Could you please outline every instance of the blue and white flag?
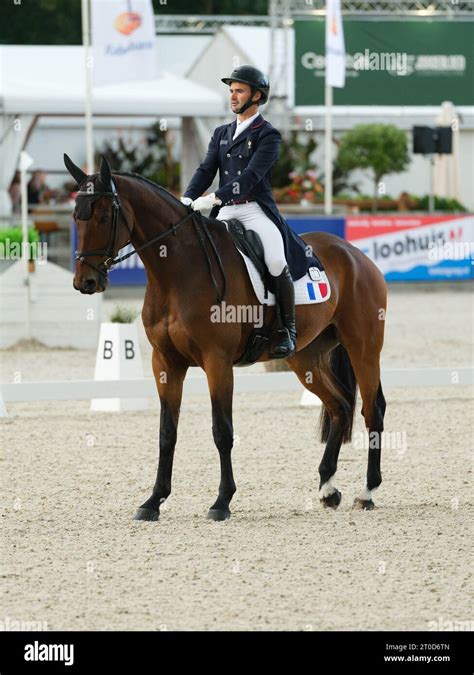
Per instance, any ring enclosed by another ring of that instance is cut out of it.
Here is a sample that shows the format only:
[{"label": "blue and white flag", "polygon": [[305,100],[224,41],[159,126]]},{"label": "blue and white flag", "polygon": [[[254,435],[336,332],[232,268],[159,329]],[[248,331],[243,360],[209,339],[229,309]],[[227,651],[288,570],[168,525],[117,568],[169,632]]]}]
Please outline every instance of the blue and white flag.
[{"label": "blue and white flag", "polygon": [[343,88],[345,84],[345,65],[346,59],[340,0],[326,0],[326,85],[334,87]]},{"label": "blue and white flag", "polygon": [[155,32],[154,14],[151,0],[91,0],[91,14],[93,58],[93,85],[103,85],[142,80],[156,79]]}]

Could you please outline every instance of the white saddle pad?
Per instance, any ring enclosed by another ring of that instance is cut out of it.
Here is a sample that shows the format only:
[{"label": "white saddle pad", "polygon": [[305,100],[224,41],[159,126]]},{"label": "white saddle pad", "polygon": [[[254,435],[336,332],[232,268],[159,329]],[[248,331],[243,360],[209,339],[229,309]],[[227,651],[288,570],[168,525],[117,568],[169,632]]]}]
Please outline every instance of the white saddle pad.
[{"label": "white saddle pad", "polygon": [[[305,275],[300,279],[294,282],[295,294],[295,305],[323,303],[331,297],[331,290],[329,282],[325,272],[315,267],[311,267]],[[244,260],[256,295],[260,303],[265,304],[270,306],[275,304],[275,295],[269,292],[265,298],[265,290],[263,282],[255,266],[251,260],[238,249]]]}]

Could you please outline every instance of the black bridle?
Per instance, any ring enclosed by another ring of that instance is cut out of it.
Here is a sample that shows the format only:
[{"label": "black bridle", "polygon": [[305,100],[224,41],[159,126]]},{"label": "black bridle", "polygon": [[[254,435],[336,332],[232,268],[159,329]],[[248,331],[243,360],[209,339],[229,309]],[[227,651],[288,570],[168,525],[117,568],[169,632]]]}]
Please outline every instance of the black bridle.
[{"label": "black bridle", "polygon": [[[108,244],[106,249],[100,249],[75,252],[75,260],[85,264],[107,278],[108,273],[113,266],[127,259],[142,250],[163,239],[171,233],[175,236],[179,227],[191,217],[200,243],[205,253],[212,281],[216,290],[218,302],[222,302],[225,296],[226,288],[226,279],[221,259],[218,251],[200,212],[195,212],[188,206],[189,212],[177,223],[172,225],[164,232],[130,252],[120,257],[113,257],[117,243],[119,214],[121,214],[131,238],[132,232],[120,202],[118,192],[113,179],[110,180],[112,191],[88,191],[78,190],[77,196],[92,198],[104,196],[112,198],[112,226]],[[216,257],[223,279],[223,292],[220,292],[212,270],[212,264],[201,232],[197,224],[196,219],[202,227]],[[105,256],[105,260],[97,267],[86,258],[94,256]]]},{"label": "black bridle", "polygon": [[[75,260],[86,264],[99,273],[106,276],[112,267],[158,241],[166,236],[171,232],[175,235],[178,227],[194,214],[191,211],[180,221],[161,234],[125,255],[120,257],[114,257],[114,253],[117,245],[118,225],[119,215],[121,215],[131,237],[132,231],[123,210],[115,184],[111,178],[112,191],[85,191],[79,190],[77,194],[79,196],[93,198],[104,196],[112,198],[112,226],[109,241],[106,249],[100,249],[84,251],[76,251],[75,256]],[[91,263],[86,257],[105,256],[106,258],[99,267]]]}]

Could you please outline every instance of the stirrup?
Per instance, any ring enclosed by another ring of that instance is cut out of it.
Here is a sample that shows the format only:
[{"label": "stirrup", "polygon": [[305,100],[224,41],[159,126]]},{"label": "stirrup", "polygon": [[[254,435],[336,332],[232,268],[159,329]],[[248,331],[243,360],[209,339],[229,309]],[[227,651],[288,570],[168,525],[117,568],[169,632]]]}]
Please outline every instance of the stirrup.
[{"label": "stirrup", "polygon": [[285,327],[280,327],[277,331],[277,343],[273,349],[269,356],[272,359],[288,358],[295,355],[296,351],[296,342],[291,338],[289,330]]}]

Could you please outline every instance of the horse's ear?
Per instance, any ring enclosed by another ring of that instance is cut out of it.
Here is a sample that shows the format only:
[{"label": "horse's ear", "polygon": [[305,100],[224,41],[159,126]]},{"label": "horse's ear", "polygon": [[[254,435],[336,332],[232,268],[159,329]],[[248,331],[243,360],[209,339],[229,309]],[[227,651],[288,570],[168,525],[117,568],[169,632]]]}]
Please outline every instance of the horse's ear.
[{"label": "horse's ear", "polygon": [[78,185],[82,183],[87,176],[87,174],[74,164],[67,154],[64,153],[64,162],[65,166],[73,178],[77,181]]},{"label": "horse's ear", "polygon": [[110,166],[106,158],[102,154],[101,158],[100,171],[100,181],[103,186],[106,190],[111,188],[111,171]]}]

